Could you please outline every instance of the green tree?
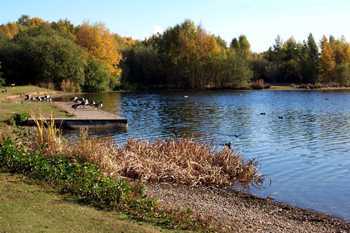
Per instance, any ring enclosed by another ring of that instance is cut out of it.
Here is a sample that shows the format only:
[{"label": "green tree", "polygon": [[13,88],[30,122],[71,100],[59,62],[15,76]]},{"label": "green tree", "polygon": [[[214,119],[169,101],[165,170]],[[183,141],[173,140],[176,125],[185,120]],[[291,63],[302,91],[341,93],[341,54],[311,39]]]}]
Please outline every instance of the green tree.
[{"label": "green tree", "polygon": [[240,48],[239,40],[237,38],[233,38],[230,44],[230,48],[235,50],[239,50]]},{"label": "green tree", "polygon": [[306,83],[315,83],[318,81],[319,75],[319,50],[315,40],[312,34],[310,33],[307,39],[307,41],[304,45],[304,52],[305,50],[304,61],[303,73],[304,79],[302,80]]},{"label": "green tree", "polygon": [[338,66],[337,65],[336,72],[336,77],[334,81],[343,86],[350,86],[350,64],[348,63],[343,63]]},{"label": "green tree", "polygon": [[96,59],[92,58],[88,59],[87,64],[85,70],[85,80],[83,86],[83,90],[89,92],[97,92],[104,91],[108,90],[110,77],[109,76],[110,74],[107,68],[103,63]]},{"label": "green tree", "polygon": [[50,28],[45,27],[44,29],[39,30],[41,33],[38,32],[38,28],[34,28],[17,35],[13,41],[0,52],[0,56],[3,59],[4,63],[8,63],[12,70],[18,70],[18,72],[14,74],[10,71],[9,73],[12,78],[22,83],[39,83],[52,84],[57,88],[61,88],[62,82],[68,80],[74,85],[74,89],[79,90],[79,86],[84,83],[84,76],[85,58],[83,50],[72,41],[64,38]]}]

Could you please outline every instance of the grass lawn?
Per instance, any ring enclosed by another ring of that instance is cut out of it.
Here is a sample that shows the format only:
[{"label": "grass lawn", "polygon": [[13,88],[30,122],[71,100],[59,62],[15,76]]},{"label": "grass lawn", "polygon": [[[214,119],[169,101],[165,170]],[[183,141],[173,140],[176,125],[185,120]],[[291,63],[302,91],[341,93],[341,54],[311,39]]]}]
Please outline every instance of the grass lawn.
[{"label": "grass lawn", "polygon": [[19,95],[31,94],[34,95],[46,95],[44,94],[52,95],[56,95],[62,93],[64,92],[62,92],[53,90],[39,87],[30,85],[25,85],[25,86],[5,87],[0,88],[0,90],[5,90],[5,88],[7,92],[5,93],[0,92],[0,101],[2,101],[6,99],[8,97]]},{"label": "grass lawn", "polygon": [[180,232],[166,230],[144,223],[138,223],[127,218],[127,216],[114,212],[98,210],[92,207],[80,205],[66,197],[68,196],[59,195],[49,188],[34,184],[30,181],[22,176],[5,173],[0,173],[0,233],[25,233],[29,232],[34,233],[40,232],[51,233],[61,232],[80,233],[105,233],[109,232],[122,233],[139,233]]},{"label": "grass lawn", "polygon": [[29,102],[24,102],[23,99],[25,94],[38,95],[52,95],[63,94],[63,93],[56,91],[38,87],[34,86],[17,86],[15,87],[11,87],[1,88],[0,90],[6,89],[8,91],[5,93],[0,93],[0,121],[4,121],[8,119],[15,113],[19,113],[23,112],[32,113],[38,115],[42,114],[43,116],[47,116],[51,115],[51,113],[55,116],[60,117],[64,117],[68,116],[66,112],[62,111],[49,103]]},{"label": "grass lawn", "polygon": [[298,90],[298,88],[290,86],[291,85],[273,85],[268,89],[266,90]]}]

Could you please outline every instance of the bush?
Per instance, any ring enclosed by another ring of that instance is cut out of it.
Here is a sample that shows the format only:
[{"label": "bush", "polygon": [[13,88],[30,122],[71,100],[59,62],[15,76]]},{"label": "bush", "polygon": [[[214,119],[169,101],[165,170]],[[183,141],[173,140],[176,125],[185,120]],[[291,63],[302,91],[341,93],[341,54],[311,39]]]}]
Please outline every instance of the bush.
[{"label": "bush", "polygon": [[111,207],[115,208],[121,205],[129,202],[136,197],[144,198],[138,189],[133,190],[131,186],[127,182],[123,180],[105,176],[100,172],[96,166],[89,163],[80,163],[77,161],[74,162],[64,157],[57,157],[45,158],[38,152],[33,152],[27,153],[23,150],[18,150],[11,140],[6,140],[1,147],[0,152],[0,167],[13,172],[24,174],[34,179],[42,180],[58,186],[61,191],[70,193],[78,197],[82,201],[94,204],[94,205],[104,207]]},{"label": "bush", "polygon": [[9,120],[9,123],[13,125],[20,125],[24,123],[26,121],[27,121],[30,116],[28,113],[24,112],[22,113],[17,113],[12,116]]},{"label": "bush", "polygon": [[[0,83],[0,87],[2,87],[6,85],[6,80],[4,78],[0,78]],[[0,77],[1,77],[1,71],[0,73]]]},{"label": "bush", "polygon": [[27,152],[23,149],[18,149],[10,139],[6,139],[0,146],[0,168],[15,173],[23,174],[33,179],[43,181],[52,185],[58,188],[60,192],[73,194],[80,201],[102,208],[115,209],[125,212],[131,217],[139,220],[151,222],[170,228],[178,228],[186,230],[198,230],[209,229],[210,223],[205,219],[197,217],[190,212],[177,209],[167,209],[158,206],[156,200],[149,198],[145,195],[143,186],[138,183],[133,184],[121,179],[106,176],[94,165],[90,163],[57,155],[50,157],[43,156],[40,151],[31,151]]}]

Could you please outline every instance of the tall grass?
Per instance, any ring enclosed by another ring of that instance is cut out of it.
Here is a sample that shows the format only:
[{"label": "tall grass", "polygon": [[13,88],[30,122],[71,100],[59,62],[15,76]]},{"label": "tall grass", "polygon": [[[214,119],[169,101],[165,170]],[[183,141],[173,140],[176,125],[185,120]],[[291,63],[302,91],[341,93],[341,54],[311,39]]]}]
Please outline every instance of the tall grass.
[{"label": "tall grass", "polygon": [[48,155],[53,155],[59,152],[64,152],[65,142],[60,129],[56,127],[55,121],[53,116],[51,114],[51,116],[49,120],[42,120],[42,117],[33,117],[36,126],[35,129],[36,130],[35,135],[36,136],[34,141],[32,145],[37,149],[39,148],[45,150],[47,156]]},{"label": "tall grass", "polygon": [[36,124],[36,136],[33,145],[36,148],[41,148],[47,156],[53,156],[56,154],[63,154],[67,156],[81,159],[96,164],[107,176],[121,176],[146,182],[165,182],[196,186],[196,185],[213,186],[228,186],[238,183],[245,185],[250,184],[261,184],[262,178],[257,171],[256,164],[254,160],[245,161],[239,154],[227,148],[217,151],[213,147],[187,139],[158,140],[154,142],[130,139],[124,145],[116,145],[111,138],[89,138],[86,130],[81,130],[80,137],[75,143],[68,143],[62,136],[60,132],[55,126],[54,121],[44,122],[40,120],[35,120]]}]

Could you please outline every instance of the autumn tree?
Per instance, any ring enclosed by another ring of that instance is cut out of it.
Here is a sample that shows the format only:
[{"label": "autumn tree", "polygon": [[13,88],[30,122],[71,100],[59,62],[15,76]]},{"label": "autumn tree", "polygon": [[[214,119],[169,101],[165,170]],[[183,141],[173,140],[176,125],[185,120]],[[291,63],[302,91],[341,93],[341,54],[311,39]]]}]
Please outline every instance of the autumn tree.
[{"label": "autumn tree", "polygon": [[0,25],[0,34],[2,34],[4,36],[9,39],[12,39],[20,30],[19,26],[15,23],[6,23],[8,24]]},{"label": "autumn tree", "polygon": [[47,23],[46,21],[38,17],[31,17],[27,15],[23,15],[17,20],[17,24],[24,27],[28,27],[27,28],[39,26]]},{"label": "autumn tree", "polygon": [[325,82],[325,83],[333,81],[336,69],[336,64],[334,54],[329,42],[327,38],[324,36],[321,41],[321,47],[320,66],[320,78],[321,82]]},{"label": "autumn tree", "polygon": [[121,59],[121,54],[118,48],[116,41],[113,36],[106,27],[102,24],[96,24],[92,25],[86,22],[79,26],[76,35],[77,39],[77,43],[88,51],[89,55],[105,64],[111,77],[110,84],[112,87],[117,81],[117,77],[120,76],[121,72],[120,68],[118,66]]},{"label": "autumn tree", "polygon": [[75,26],[67,19],[61,19],[56,22],[55,21],[51,23],[51,28],[58,32],[63,36],[68,39],[70,39],[74,41],[76,40],[75,33]]}]

